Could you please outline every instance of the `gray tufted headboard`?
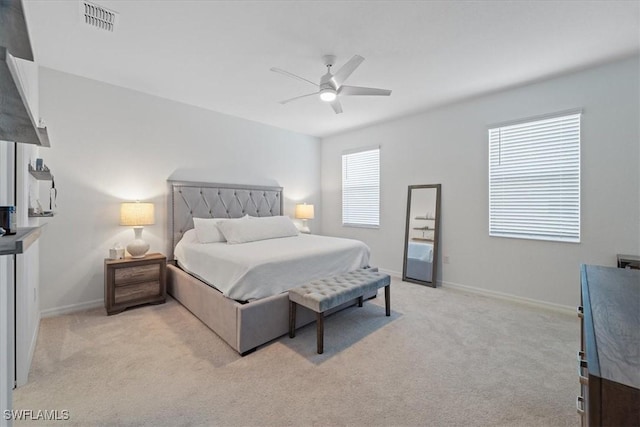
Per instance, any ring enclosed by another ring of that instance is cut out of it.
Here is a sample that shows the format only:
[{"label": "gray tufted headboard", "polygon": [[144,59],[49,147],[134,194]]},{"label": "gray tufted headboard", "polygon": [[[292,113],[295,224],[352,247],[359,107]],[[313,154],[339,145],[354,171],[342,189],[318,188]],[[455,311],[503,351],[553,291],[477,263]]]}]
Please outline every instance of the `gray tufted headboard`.
[{"label": "gray tufted headboard", "polygon": [[177,181],[169,180],[168,213],[167,217],[168,229],[168,259],[173,259],[173,250],[185,232],[194,227],[192,218],[238,218],[248,214],[252,216],[272,216],[283,215],[283,206],[282,187],[223,184]]}]

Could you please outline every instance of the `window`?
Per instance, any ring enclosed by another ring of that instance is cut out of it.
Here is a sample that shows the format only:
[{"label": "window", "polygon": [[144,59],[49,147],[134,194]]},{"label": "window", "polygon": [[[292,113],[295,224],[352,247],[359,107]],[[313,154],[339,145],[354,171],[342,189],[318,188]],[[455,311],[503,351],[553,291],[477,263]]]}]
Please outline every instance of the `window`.
[{"label": "window", "polygon": [[494,236],[572,242],[580,242],[580,112],[567,114],[489,129],[489,235]]},{"label": "window", "polygon": [[375,148],[345,153],[342,156],[342,221],[344,226],[369,227],[375,228],[379,226],[380,186],[380,169],[379,165],[380,155],[380,148]]}]

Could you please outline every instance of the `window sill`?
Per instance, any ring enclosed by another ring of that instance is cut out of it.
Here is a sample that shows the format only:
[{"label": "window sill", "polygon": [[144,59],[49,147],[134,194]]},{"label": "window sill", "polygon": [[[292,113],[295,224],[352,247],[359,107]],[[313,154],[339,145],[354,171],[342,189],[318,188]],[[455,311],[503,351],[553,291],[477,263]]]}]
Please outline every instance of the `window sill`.
[{"label": "window sill", "polygon": [[381,227],[378,225],[372,225],[354,224],[342,224],[343,227],[354,228],[376,229],[378,229]]}]

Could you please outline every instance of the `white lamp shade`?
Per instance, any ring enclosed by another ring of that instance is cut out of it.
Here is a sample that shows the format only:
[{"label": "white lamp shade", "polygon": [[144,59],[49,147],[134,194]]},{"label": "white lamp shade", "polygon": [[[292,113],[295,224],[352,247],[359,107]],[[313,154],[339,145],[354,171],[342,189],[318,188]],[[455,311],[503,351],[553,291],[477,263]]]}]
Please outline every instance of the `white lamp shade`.
[{"label": "white lamp shade", "polygon": [[127,250],[133,258],[143,258],[149,249],[149,244],[142,239],[142,227],[146,225],[150,225],[154,224],[154,206],[152,203],[130,202],[125,202],[121,204],[120,215],[120,224],[124,226],[134,226],[135,239],[127,245]]},{"label": "white lamp shade", "polygon": [[295,214],[295,218],[300,219],[314,219],[314,205],[310,204],[298,204],[296,205]]},{"label": "white lamp shade", "polygon": [[127,226],[135,226],[154,225],[154,207],[153,203],[129,202],[125,202],[121,204],[120,217],[120,225]]}]

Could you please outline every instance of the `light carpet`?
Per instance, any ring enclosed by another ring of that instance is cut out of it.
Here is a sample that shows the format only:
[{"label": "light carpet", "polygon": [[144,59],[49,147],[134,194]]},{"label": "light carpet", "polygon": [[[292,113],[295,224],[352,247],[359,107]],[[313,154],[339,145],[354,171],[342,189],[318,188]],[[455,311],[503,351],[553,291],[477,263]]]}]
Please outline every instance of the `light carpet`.
[{"label": "light carpet", "polygon": [[[173,298],[163,305],[141,307],[108,317],[102,308],[42,320],[28,384],[14,391],[14,409],[49,410],[68,410],[70,419],[63,425],[216,426],[352,425],[357,426],[575,426],[580,423],[574,407],[578,388],[575,354],[579,344],[579,324],[576,317],[563,313],[444,288],[433,289],[393,279],[391,289],[391,317],[384,316],[384,296],[328,317],[325,323],[324,355],[317,355],[315,323],[298,330],[296,338],[281,337],[242,358]],[[15,422],[15,425],[61,425],[61,422]]]}]

